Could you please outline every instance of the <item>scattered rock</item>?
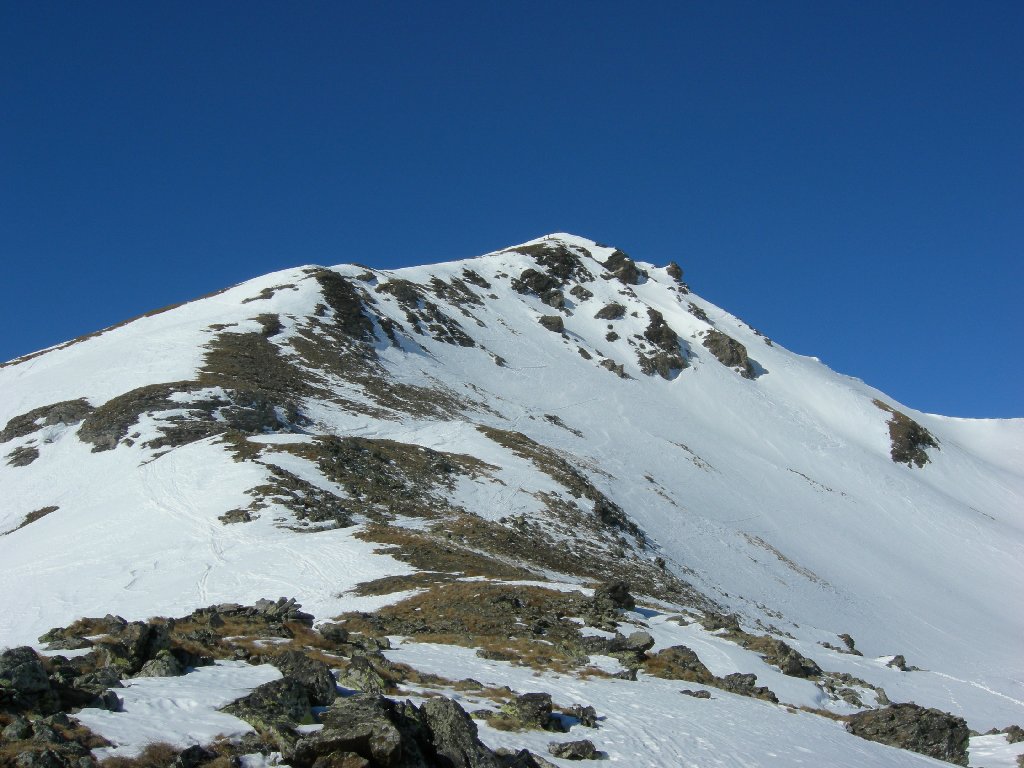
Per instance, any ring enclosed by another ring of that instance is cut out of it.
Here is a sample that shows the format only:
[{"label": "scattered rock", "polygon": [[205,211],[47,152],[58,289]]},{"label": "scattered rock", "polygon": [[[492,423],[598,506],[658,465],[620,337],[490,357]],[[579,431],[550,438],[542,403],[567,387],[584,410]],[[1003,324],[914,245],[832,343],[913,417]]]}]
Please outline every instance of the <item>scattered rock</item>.
[{"label": "scattered rock", "polygon": [[616,636],[607,641],[607,650],[612,653],[618,653],[622,652],[635,654],[639,657],[655,645],[655,639],[647,632],[642,630],[638,630],[631,633],[628,637],[617,633]]},{"label": "scattered rock", "polygon": [[850,716],[846,727],[849,732],[866,739],[912,751],[959,765],[968,766],[968,748],[970,733],[966,723],[963,719],[938,710],[907,703],[892,705],[884,709],[860,712]]},{"label": "scattered rock", "polygon": [[711,699],[711,693],[705,690],[700,690],[682,689],[680,693],[694,698],[705,699]]}]

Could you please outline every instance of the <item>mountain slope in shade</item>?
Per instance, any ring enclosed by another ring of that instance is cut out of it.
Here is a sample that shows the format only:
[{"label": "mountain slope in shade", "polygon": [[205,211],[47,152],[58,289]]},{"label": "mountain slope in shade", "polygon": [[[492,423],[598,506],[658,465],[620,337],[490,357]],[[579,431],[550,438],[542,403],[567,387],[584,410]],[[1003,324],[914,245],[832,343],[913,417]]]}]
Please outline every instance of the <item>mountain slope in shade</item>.
[{"label": "mountain slope in shade", "polygon": [[[1024,721],[1024,420],[964,420],[919,413],[813,359],[794,354],[688,289],[678,266],[656,267],[586,239],[561,233],[470,260],[390,271],[350,265],[288,269],[0,366],[0,644],[34,643],[45,630],[85,615],[176,616],[210,604],[291,595],[320,619],[391,605],[412,594],[414,573],[430,569],[409,553],[413,543],[444,541],[481,557],[481,576],[586,586],[607,578],[623,578],[653,606],[705,616],[735,613],[747,633],[774,635],[827,670],[883,687],[891,701],[913,701],[964,716],[976,730]],[[716,675],[754,670],[787,703],[847,712],[857,707],[770,670],[752,650],[727,647],[693,624],[686,641]],[[661,647],[681,643],[683,629],[649,615],[645,626]],[[361,597],[350,590],[383,577],[405,578],[400,591]],[[886,666],[898,653],[915,672]],[[861,656],[848,653],[840,634],[851,635]]]}]

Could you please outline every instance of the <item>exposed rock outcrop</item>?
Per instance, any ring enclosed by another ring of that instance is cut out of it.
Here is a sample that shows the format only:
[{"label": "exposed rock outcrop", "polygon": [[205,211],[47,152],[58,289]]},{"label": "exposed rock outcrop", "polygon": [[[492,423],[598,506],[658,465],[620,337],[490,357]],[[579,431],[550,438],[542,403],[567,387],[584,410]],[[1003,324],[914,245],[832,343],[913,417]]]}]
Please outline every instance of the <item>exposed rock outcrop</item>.
[{"label": "exposed rock outcrop", "polygon": [[935,709],[925,708],[912,703],[892,705],[883,709],[860,712],[850,716],[846,727],[851,733],[866,739],[909,750],[958,765],[968,766],[968,747],[970,732],[966,723],[963,719]]}]

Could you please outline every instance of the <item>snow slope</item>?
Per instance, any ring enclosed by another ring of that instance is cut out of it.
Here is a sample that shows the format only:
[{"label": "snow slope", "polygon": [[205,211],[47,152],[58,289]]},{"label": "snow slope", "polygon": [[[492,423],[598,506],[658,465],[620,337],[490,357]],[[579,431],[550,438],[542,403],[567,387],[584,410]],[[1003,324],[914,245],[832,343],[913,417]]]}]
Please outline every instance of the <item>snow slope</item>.
[{"label": "snow slope", "polygon": [[[549,475],[478,430],[478,424],[516,431],[559,453],[634,520],[667,567],[752,626],[771,626],[827,670],[846,671],[885,689],[894,701],[910,700],[962,715],[978,730],[1024,720],[1024,420],[974,421],[918,413],[868,386],[766,340],[741,320],[684,289],[662,268],[638,262],[648,277],[626,286],[602,267],[615,250],[560,233],[524,245],[564,248],[593,278],[572,277],[564,286],[562,311],[514,287],[515,278],[540,265],[528,249],[508,249],[469,260],[391,271],[344,265],[331,269],[371,296],[375,353],[389,387],[429,385],[462,401],[462,410],[442,418],[420,409],[401,412],[343,405],[376,402],[370,389],[329,371],[318,374],[343,400],[302,398],[307,434],[382,438],[477,457],[496,468],[490,476],[458,480],[451,501],[490,522],[543,515],[542,493],[565,493]],[[96,453],[77,436],[79,424],[50,424],[0,445],[3,457],[24,446],[40,453],[27,467],[0,462],[0,646],[34,642],[41,632],[84,615],[120,614],[129,619],[178,614],[212,603],[292,595],[320,618],[377,605],[344,593],[359,582],[413,570],[353,536],[360,526],[302,534],[277,525],[291,513],[273,506],[251,523],[224,526],[217,517],[245,505],[277,465],[343,500],[345,493],[310,463],[278,448],[310,438],[299,434],[252,438],[268,448],[261,459],[241,461],[215,436],[165,450],[143,445],[166,425],[165,414],[140,416],[132,443]],[[277,315],[281,328],[268,340],[288,356],[313,318],[333,316],[322,285],[308,267],[279,272],[0,367],[0,426],[34,408],[83,397],[94,407],[144,385],[192,380],[202,372],[207,344],[221,333],[259,333],[262,315]],[[667,377],[645,374],[637,360],[653,308],[675,332],[690,366]],[[894,463],[890,456],[889,415],[876,399],[923,425],[939,442],[923,468]],[[745,700],[721,717],[765,723],[766,731],[808,721],[807,739],[831,745],[833,725],[807,715],[759,715],[767,704]],[[473,342],[468,346],[444,341],[443,323],[414,322],[400,294],[378,289],[408,280]],[[743,344],[760,375],[750,380],[720,362],[701,342],[714,329]],[[768,736],[730,764],[799,764],[802,737],[768,760]],[[657,760],[673,765],[705,737],[708,754],[724,748],[709,735],[692,731]],[[477,300],[461,302],[429,288],[432,280],[465,280],[468,269],[481,280],[467,285]],[[839,632],[853,635],[863,658],[828,650]],[[858,741],[847,762],[868,760],[881,747]],[[596,312],[613,301],[625,307],[620,319],[596,319]],[[885,665],[896,653],[921,670],[905,673]],[[538,318],[560,315],[565,333],[549,331]],[[713,638],[689,637],[714,659]],[[604,358],[623,366],[624,379],[599,364]],[[58,508],[19,529],[30,512]],[[401,327],[390,341],[383,320]],[[721,704],[693,703],[705,715]],[[608,682],[608,697],[622,686]]]}]

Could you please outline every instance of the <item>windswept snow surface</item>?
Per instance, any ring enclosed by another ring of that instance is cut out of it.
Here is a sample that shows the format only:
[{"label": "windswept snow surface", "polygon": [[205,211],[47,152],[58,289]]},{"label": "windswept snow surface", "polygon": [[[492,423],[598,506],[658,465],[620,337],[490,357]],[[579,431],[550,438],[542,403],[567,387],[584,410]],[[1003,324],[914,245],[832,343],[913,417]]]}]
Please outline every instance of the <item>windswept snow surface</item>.
[{"label": "windswept snow surface", "polygon": [[[600,719],[597,730],[575,725],[565,736],[543,731],[508,732],[495,729],[482,722],[478,725],[481,739],[493,748],[529,749],[566,768],[574,763],[548,756],[547,743],[588,738],[613,762],[639,766],[682,766],[693,768],[748,766],[829,766],[833,768],[854,768],[908,766],[949,766],[943,762],[860,739],[846,732],[840,723],[800,711],[711,689],[712,699],[698,699],[681,694],[679,689],[704,687],[645,676],[636,682],[614,679],[591,679],[584,681],[569,676],[535,673],[532,669],[498,661],[482,660],[470,649],[435,644],[405,643],[387,654],[389,658],[438,675],[451,674],[451,669],[489,686],[508,686],[519,693],[540,690],[551,692],[555,706],[593,705]],[[476,709],[480,702],[450,691],[468,709]]]},{"label": "windswept snow surface", "polygon": [[[472,403],[461,416],[443,419],[405,414],[388,417],[315,400],[302,403],[313,433],[385,438],[478,457],[495,468],[490,476],[459,479],[451,501],[489,520],[542,514],[539,493],[567,493],[537,467],[484,436],[478,423],[520,432],[564,456],[637,523],[667,567],[743,618],[746,627],[771,626],[826,669],[848,672],[885,688],[890,697],[962,714],[979,731],[1024,719],[1024,420],[974,421],[918,413],[865,384],[764,340],[747,323],[680,287],[661,267],[639,263],[649,276],[633,287],[615,280],[600,266],[613,250],[568,234],[534,240],[574,250],[595,279],[583,282],[590,298],[565,292],[564,334],[552,333],[537,321],[558,311],[509,284],[537,261],[511,248],[474,259],[388,272],[344,265],[333,268],[373,296],[373,310],[406,327],[396,347],[378,330],[377,355],[394,383],[440,386]],[[84,615],[177,615],[217,602],[293,596],[322,619],[362,604],[345,592],[360,582],[413,570],[355,537],[358,527],[302,534],[275,525],[287,512],[270,507],[252,523],[223,525],[217,516],[245,505],[275,463],[325,491],[344,493],[293,453],[241,462],[214,437],[161,453],[134,445],[96,453],[77,438],[77,426],[57,424],[0,447],[0,646],[34,642],[41,632]],[[94,407],[138,386],[193,378],[203,362],[203,346],[220,330],[254,331],[260,314],[278,314],[283,328],[270,342],[289,355],[292,337],[324,301],[319,287],[305,269],[277,273],[0,368],[0,427],[31,408],[85,396]],[[633,700],[627,683],[594,680],[594,698],[631,712],[616,753],[634,761],[638,750],[655,764],[707,764],[754,765],[920,763],[921,758],[854,740],[828,721],[729,696],[710,702],[687,701],[665,682],[662,704]],[[481,301],[457,307],[438,295],[430,299],[472,337],[476,346],[451,345],[412,330],[398,299],[375,289],[397,278],[420,284],[462,277],[468,268],[492,286],[473,289]],[[649,322],[648,309],[658,310],[677,335],[691,365],[668,380],[641,372],[636,349]],[[887,413],[873,403],[876,398],[924,425],[940,442],[923,469],[891,461]],[[713,328],[743,343],[761,375],[750,381],[722,364],[701,343]],[[704,632],[675,626],[713,669],[728,669],[730,648]],[[638,743],[663,731],[671,708],[677,720],[694,726],[656,757]],[[742,758],[726,759],[723,733],[748,725],[753,730]],[[853,635],[863,658],[825,650],[843,631]],[[31,443],[41,455],[28,466],[11,466],[4,457]],[[801,682],[774,680],[798,704],[815,697]],[[621,320],[597,320],[594,313],[614,300],[626,308]],[[921,670],[903,673],[884,665],[896,653]],[[257,439],[270,447],[310,437],[270,435]],[[351,403],[370,398],[352,384],[338,383]],[[624,365],[625,379],[597,365],[603,357]],[[55,505],[57,510],[18,529],[29,514]],[[807,738],[779,740],[787,727]],[[157,427],[143,415],[143,438]]]},{"label": "windswept snow surface", "polygon": [[135,757],[148,743],[163,742],[182,748],[195,744],[208,745],[221,736],[231,738],[254,730],[243,720],[219,711],[224,706],[248,694],[253,688],[281,677],[281,673],[271,665],[252,666],[244,662],[222,661],[213,666],[201,667],[179,677],[134,678],[115,691],[123,703],[122,711],[116,712],[90,708],[81,709],[75,717],[85,725],[111,742],[112,746],[95,750],[95,755],[101,759],[114,756]]}]

